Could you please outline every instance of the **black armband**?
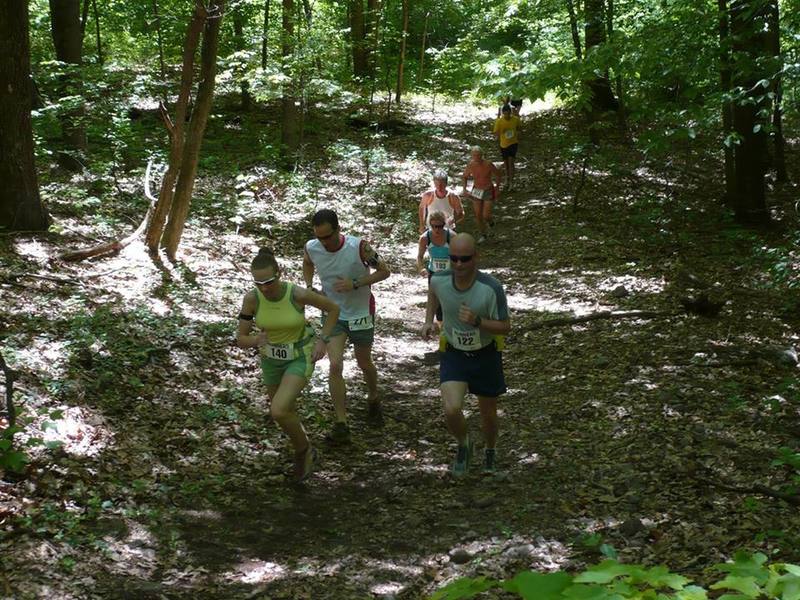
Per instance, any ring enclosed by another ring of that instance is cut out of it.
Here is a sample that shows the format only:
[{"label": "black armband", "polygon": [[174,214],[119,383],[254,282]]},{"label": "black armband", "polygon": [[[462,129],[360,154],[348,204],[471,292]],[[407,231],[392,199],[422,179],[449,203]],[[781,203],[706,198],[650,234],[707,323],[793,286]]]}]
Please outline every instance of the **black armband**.
[{"label": "black armband", "polygon": [[366,260],[365,263],[371,267],[376,268],[378,265],[379,259],[379,255],[375,251],[374,255]]},{"label": "black armband", "polygon": [[241,320],[251,321],[254,319],[254,315],[247,315],[243,313],[238,314],[238,319]]}]

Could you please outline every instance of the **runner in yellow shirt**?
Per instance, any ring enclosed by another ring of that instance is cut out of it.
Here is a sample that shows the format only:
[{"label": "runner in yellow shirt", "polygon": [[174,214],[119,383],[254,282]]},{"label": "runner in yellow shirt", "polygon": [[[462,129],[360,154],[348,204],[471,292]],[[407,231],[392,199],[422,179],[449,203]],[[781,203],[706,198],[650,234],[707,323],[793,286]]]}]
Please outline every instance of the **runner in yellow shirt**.
[{"label": "runner in yellow shirt", "polygon": [[497,136],[506,171],[506,189],[510,192],[513,188],[513,182],[515,167],[514,163],[518,148],[519,134],[521,123],[520,117],[513,115],[511,106],[507,104],[502,107],[502,116],[496,119],[494,126],[493,133]]}]

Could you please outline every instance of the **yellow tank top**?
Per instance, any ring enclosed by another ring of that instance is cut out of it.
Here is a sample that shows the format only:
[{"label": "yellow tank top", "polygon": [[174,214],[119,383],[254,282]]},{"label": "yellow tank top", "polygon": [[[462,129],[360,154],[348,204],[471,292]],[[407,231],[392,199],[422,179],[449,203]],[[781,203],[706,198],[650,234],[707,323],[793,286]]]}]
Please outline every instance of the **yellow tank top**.
[{"label": "yellow tank top", "polygon": [[293,284],[285,283],[285,292],[277,301],[268,299],[256,288],[258,306],[254,320],[257,327],[266,332],[269,344],[285,344],[298,342],[304,339],[306,332],[306,324],[303,307],[293,301]]}]

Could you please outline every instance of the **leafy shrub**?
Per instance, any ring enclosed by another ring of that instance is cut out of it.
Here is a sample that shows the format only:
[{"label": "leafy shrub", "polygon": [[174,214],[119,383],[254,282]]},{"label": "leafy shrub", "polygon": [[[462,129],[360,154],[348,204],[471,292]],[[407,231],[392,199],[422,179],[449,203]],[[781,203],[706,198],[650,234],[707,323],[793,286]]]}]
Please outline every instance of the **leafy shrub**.
[{"label": "leafy shrub", "polygon": [[[627,599],[648,600],[706,600],[710,593],[704,586],[692,585],[690,579],[669,571],[665,566],[647,567],[635,564],[626,565],[610,558],[575,575],[564,572],[542,573],[527,570],[508,580],[494,580],[484,577],[462,578],[451,583],[433,594],[430,600],[456,600],[473,597],[485,591],[500,588],[527,600],[623,600]],[[731,562],[715,565],[714,569],[725,575],[720,580],[709,586],[709,590],[723,590],[723,595],[712,594],[720,600],[772,599],[777,600],[800,600],[800,566],[786,563],[767,564],[767,556],[761,553],[751,554],[740,551]]]}]

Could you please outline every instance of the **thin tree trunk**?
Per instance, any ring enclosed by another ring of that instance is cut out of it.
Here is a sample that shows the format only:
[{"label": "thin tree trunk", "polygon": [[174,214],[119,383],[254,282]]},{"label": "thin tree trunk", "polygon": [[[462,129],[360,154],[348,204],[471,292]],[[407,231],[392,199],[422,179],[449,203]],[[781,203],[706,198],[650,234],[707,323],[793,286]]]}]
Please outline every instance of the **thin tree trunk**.
[{"label": "thin tree trunk", "polygon": [[294,35],[295,8],[293,0],[282,0],[282,48],[283,70],[286,79],[283,85],[281,139],[284,156],[294,156],[299,144],[299,117],[296,102],[296,74],[293,63],[295,42]]},{"label": "thin tree trunk", "polygon": [[788,181],[785,156],[785,140],[783,135],[782,118],[782,75],[783,63],[781,55],[780,28],[780,16],[778,0],[768,0],[768,9],[769,13],[768,20],[769,25],[767,36],[769,46],[768,51],[774,59],[772,69],[776,74],[773,80],[772,90],[774,94],[774,107],[772,115],[772,119],[774,142],[774,152],[773,167],[776,173],[776,180],[780,182]]},{"label": "thin tree trunk", "polygon": [[101,39],[100,20],[99,13],[97,7],[96,0],[92,0],[92,6],[93,14],[95,22],[96,30],[96,41],[98,64],[102,66],[104,62],[102,50]]},{"label": "thin tree trunk", "polygon": [[582,50],[577,18],[573,0],[566,0],[569,17],[572,39],[576,57],[578,60],[582,60]]},{"label": "thin tree trunk", "polygon": [[0,157],[0,212],[0,230],[28,230],[35,231],[46,230],[51,222],[41,200],[35,166],[31,115],[33,87],[30,76],[30,53],[28,3],[20,1],[0,1]]},{"label": "thin tree trunk", "polygon": [[370,78],[374,78],[376,73],[376,57],[378,53],[378,42],[380,29],[381,9],[381,4],[380,0],[367,0],[367,13],[365,17],[365,46],[367,67],[367,71]]},{"label": "thin tree trunk", "polygon": [[[736,177],[734,160],[734,149],[731,136],[733,132],[733,106],[731,100],[725,99],[722,104],[722,123],[724,142],[725,202],[727,206],[733,207],[735,184]],[[731,55],[731,44],[729,26],[729,14],[727,0],[718,0],[720,51],[720,81],[723,94],[729,94],[732,88]]]},{"label": "thin tree trunk", "polygon": [[[585,40],[586,56],[589,57],[591,51],[605,43],[606,39],[606,26],[604,20],[604,5],[603,0],[586,0],[584,5],[585,23]],[[618,103],[614,95],[607,77],[596,76],[586,82],[590,95],[591,108],[595,112],[604,112],[618,109]]]},{"label": "thin tree trunk", "polygon": [[197,2],[188,28],[184,45],[181,81],[174,124],[170,119],[165,106],[161,104],[161,114],[170,135],[170,147],[168,167],[162,181],[157,203],[145,234],[145,242],[151,253],[157,253],[166,220],[172,206],[175,186],[180,171],[184,145],[184,132],[194,73],[195,55],[207,16],[207,12],[201,2]]},{"label": "thin tree trunk", "polygon": [[348,5],[350,10],[350,30],[352,42],[353,72],[354,76],[359,77],[366,77],[369,73],[369,69],[367,57],[365,36],[366,34],[366,27],[364,11],[363,0],[351,0]]},{"label": "thin tree trunk", "polygon": [[266,70],[268,54],[269,28],[270,0],[265,0],[264,7],[264,16],[262,34],[261,70]]},{"label": "thin tree trunk", "polygon": [[763,5],[755,5],[761,0],[732,0],[730,7],[730,32],[733,43],[734,63],[737,67],[733,74],[733,85],[747,91],[746,96],[753,102],[736,102],[733,109],[733,126],[740,140],[735,150],[735,167],[736,181],[734,201],[735,217],[741,222],[748,224],[762,224],[770,219],[766,208],[765,183],[767,137],[763,120],[758,114],[766,105],[764,91],[759,82],[767,76],[762,67],[757,67],[763,60],[765,52],[764,27],[766,16]]},{"label": "thin tree trunk", "polygon": [[[245,50],[244,27],[244,16],[242,13],[242,6],[238,5],[232,14],[234,34],[234,51],[241,52]],[[240,83],[241,103],[241,110],[245,112],[249,111],[251,107],[251,96],[249,90],[249,83],[244,77]],[[240,77],[243,74],[239,73]]]},{"label": "thin tree trunk", "polygon": [[396,88],[395,93],[395,103],[400,104],[403,87],[403,83],[405,60],[406,45],[408,32],[409,10],[408,0],[402,0],[402,17],[403,21],[400,52],[398,66],[398,71]]},{"label": "thin tree trunk", "polygon": [[209,7],[208,17],[205,22],[201,51],[201,65],[199,86],[190,122],[174,197],[162,243],[169,258],[174,261],[189,209],[198,166],[199,154],[208,118],[213,101],[220,26],[224,10],[224,0],[216,0]]},{"label": "thin tree trunk", "polygon": [[426,43],[428,23],[430,15],[430,12],[427,12],[425,17],[422,37],[420,57],[419,74],[418,79],[420,86],[424,80],[423,78],[424,70],[424,62],[426,47]]},{"label": "thin tree trunk", "polygon": [[82,37],[85,33],[86,25],[87,25],[90,6],[90,0],[83,0],[81,15],[81,29]]},{"label": "thin tree trunk", "polygon": [[[83,33],[81,29],[80,0],[49,0],[51,19],[51,27],[56,56],[58,60],[69,65],[68,72],[61,80],[61,97],[74,96],[82,96],[80,69],[82,62],[82,51]],[[65,112],[61,115],[62,136],[65,144],[69,150],[85,151],[87,143],[83,118],[86,110],[82,104],[76,108]],[[68,155],[61,155],[62,165],[73,170],[80,170],[82,167],[77,159]]]},{"label": "thin tree trunk", "polygon": [[159,60],[161,80],[163,83],[166,79],[166,74],[164,58],[163,41],[161,17],[159,13],[158,0],[153,0],[153,11],[155,19],[159,54]]}]

